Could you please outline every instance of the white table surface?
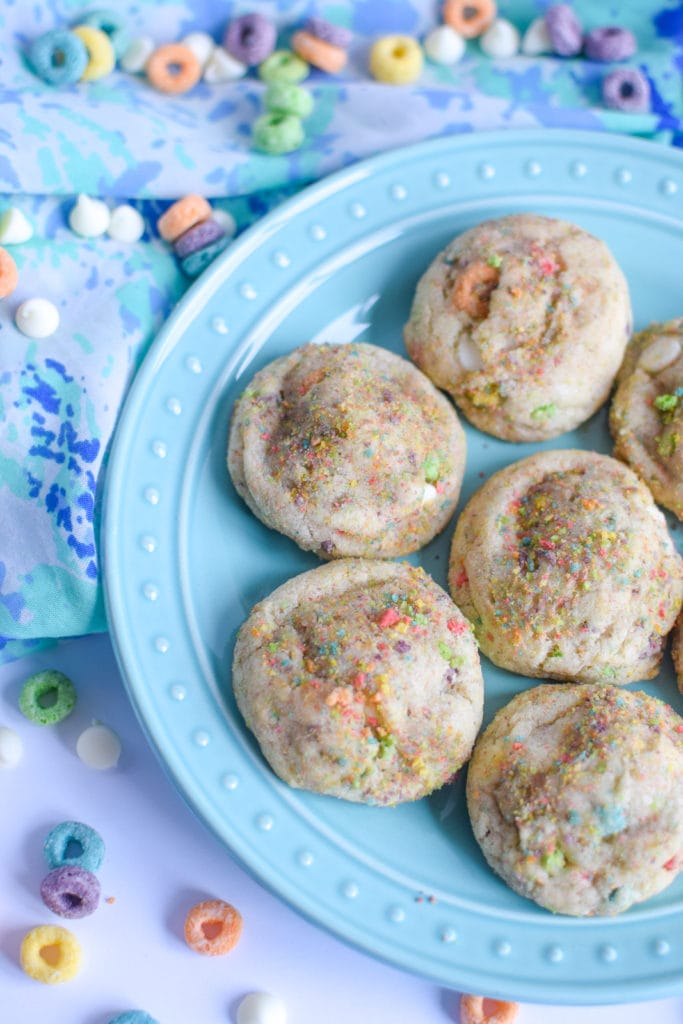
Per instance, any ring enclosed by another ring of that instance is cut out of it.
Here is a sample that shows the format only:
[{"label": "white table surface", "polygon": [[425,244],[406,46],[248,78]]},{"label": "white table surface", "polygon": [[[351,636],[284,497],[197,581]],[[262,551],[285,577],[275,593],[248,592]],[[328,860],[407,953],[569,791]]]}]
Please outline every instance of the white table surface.
[{"label": "white table surface", "polygon": [[[124,1009],[142,1008],[165,1024],[234,1024],[238,1001],[249,991],[268,990],[285,999],[291,1024],[440,1024],[458,1020],[458,994],[379,962],[351,948],[312,925],[254,881],[188,809],[152,752],[129,704],[107,636],[70,640],[51,650],[0,668],[0,724],[15,728],[24,742],[24,757],[16,768],[0,767],[0,1024],[105,1024]],[[47,870],[41,849],[48,830],[64,819],[80,820],[98,829],[108,849],[99,874],[103,897],[114,897],[114,903],[103,902],[92,916],[71,922],[57,918],[41,903],[39,885]],[[46,987],[25,975],[19,965],[19,948],[24,934],[38,924],[61,923],[76,933],[84,952],[82,971],[72,982]],[[523,1005],[518,1024],[644,1024],[682,1024],[683,997],[654,1003],[588,1008]],[[244,929],[240,943],[229,956],[212,958],[192,953],[182,938],[185,914],[195,902],[216,897],[230,901],[243,913]],[[71,716],[55,727],[39,727],[26,720],[18,710],[18,693],[29,674],[46,667],[66,671],[78,688],[78,703]],[[124,747],[118,767],[107,771],[90,770],[76,757],[76,739],[95,719],[115,729]]]}]

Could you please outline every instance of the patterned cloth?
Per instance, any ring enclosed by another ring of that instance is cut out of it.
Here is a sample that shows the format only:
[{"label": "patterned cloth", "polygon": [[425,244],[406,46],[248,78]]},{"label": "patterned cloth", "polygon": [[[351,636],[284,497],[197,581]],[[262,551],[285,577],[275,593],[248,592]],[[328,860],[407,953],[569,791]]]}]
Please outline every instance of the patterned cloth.
[{"label": "patterned cloth", "polygon": [[[110,5],[127,15],[130,31],[169,43],[196,29],[208,30],[219,41],[229,18],[256,9],[274,18],[280,30],[279,46],[313,13],[353,29],[349,67],[335,79],[315,71],[307,82],[316,98],[303,149],[277,158],[252,152],[249,145],[251,124],[261,109],[263,86],[253,72],[241,82],[209,86],[203,83],[180,99],[156,94],[143,78],[116,71],[101,81],[56,90],[34,77],[23,58],[29,41],[50,28],[72,24],[91,6],[70,0],[17,1],[0,5],[0,188],[35,224],[34,240],[12,248],[21,274],[17,292],[0,304],[0,662],[57,638],[106,629],[97,552],[98,522],[107,449],[126,388],[156,331],[187,286],[170,250],[154,233],[155,221],[169,200],[193,190],[231,210],[242,230],[302,185],[370,154],[438,135],[502,127],[576,127],[625,131],[679,142],[682,112],[680,69],[683,58],[683,4],[622,0],[605,12],[588,0],[573,4],[588,29],[608,21],[629,26],[639,39],[639,52],[630,63],[647,72],[653,92],[652,115],[630,117],[605,111],[600,106],[600,81],[607,67],[580,59],[526,58],[492,61],[472,42],[463,61],[451,69],[428,64],[419,82],[409,88],[381,85],[367,76],[367,49],[375,36],[396,32],[422,36],[439,22],[439,3],[420,0],[229,3],[219,0],[155,3],[150,0]],[[133,201],[144,215],[149,230],[136,245],[79,238],[69,231],[66,218],[77,192]],[[58,333],[43,341],[26,340],[12,324],[17,303],[35,294],[56,302],[62,319]],[[522,30],[549,5],[538,0],[501,1],[499,10]]]}]

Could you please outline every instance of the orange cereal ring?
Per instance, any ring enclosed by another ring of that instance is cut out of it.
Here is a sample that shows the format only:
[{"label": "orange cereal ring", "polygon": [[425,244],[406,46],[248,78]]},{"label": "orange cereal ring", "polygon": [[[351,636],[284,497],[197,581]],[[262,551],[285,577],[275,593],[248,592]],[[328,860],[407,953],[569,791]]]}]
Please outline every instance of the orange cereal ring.
[{"label": "orange cereal ring", "polygon": [[196,85],[202,75],[202,67],[197,57],[190,48],[182,44],[174,44],[161,45],[150,56],[145,66],[145,71],[150,84],[159,91],[169,94],[179,94],[187,92]]},{"label": "orange cereal ring", "polygon": [[519,1004],[515,1002],[492,999],[463,993],[460,1004],[460,1024],[513,1024],[519,1014]]},{"label": "orange cereal ring", "polygon": [[0,247],[0,299],[4,298],[11,294],[16,288],[18,281],[18,272],[16,264],[13,258],[6,249]]},{"label": "orange cereal ring", "polygon": [[227,954],[235,947],[241,936],[243,924],[242,916],[236,908],[226,901],[215,899],[204,901],[194,906],[188,913],[185,923],[184,933],[186,942],[190,948],[203,955],[214,956]]},{"label": "orange cereal ring", "polygon": [[291,46],[295,53],[310,64],[328,73],[335,74],[343,69],[347,61],[347,52],[343,48],[334,45],[304,30],[296,31],[291,40]]},{"label": "orange cereal ring", "polygon": [[165,211],[157,221],[157,228],[160,235],[165,241],[173,242],[193,226],[210,218],[213,212],[210,205],[205,198],[196,194],[190,194],[176,202]]},{"label": "orange cereal ring", "polygon": [[482,34],[493,22],[497,13],[497,6],[494,0],[445,0],[442,13],[444,22],[453,28],[458,34],[467,39],[472,39]]},{"label": "orange cereal ring", "polygon": [[481,261],[476,261],[468,266],[457,278],[451,295],[452,302],[456,309],[463,311],[474,319],[484,319],[488,313],[491,294],[498,284],[500,279],[500,272],[497,268]]}]

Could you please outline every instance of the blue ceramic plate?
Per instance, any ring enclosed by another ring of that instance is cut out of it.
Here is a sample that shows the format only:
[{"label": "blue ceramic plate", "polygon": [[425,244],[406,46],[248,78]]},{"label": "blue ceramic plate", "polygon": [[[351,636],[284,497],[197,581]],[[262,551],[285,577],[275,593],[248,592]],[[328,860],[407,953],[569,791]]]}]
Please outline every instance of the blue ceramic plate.
[{"label": "blue ceramic plate", "polygon": [[[309,918],[366,951],[447,986],[526,1000],[577,1003],[630,1001],[683,992],[683,876],[663,893],[613,920],[556,917],[515,895],[488,868],[470,832],[461,782],[411,806],[367,808],[289,789],[271,773],[232,703],[230,667],[235,632],[254,604],[285,580],[319,562],[258,522],[238,498],[225,471],[226,436],[232,403],[255,371],[303,342],[364,340],[402,352],[402,330],[417,280],[439,249],[454,235],[488,217],[528,210],[570,219],[609,242],[633,289],[636,327],[683,313],[683,160],[677,151],[625,138],[549,130],[446,138],[360,163],[299,194],[242,236],[189,292],[161,333],[139,371],[122,415],[109,467],[103,531],[106,593],[111,631],[129,694],[156,750],[188,803],[256,877]],[[541,446],[505,444],[468,427],[468,466],[462,501],[493,471]],[[496,669],[484,659],[487,720],[514,693],[534,682]],[[576,432],[544,446],[611,450],[604,411]],[[451,528],[418,558],[444,587]],[[681,707],[669,664],[648,690]]]}]

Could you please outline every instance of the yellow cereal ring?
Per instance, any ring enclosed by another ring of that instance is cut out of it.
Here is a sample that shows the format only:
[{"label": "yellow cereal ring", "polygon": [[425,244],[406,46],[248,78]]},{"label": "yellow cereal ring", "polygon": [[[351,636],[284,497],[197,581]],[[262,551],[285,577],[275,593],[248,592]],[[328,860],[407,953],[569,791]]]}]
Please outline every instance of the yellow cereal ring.
[{"label": "yellow cereal ring", "polygon": [[92,26],[86,25],[80,25],[71,30],[75,35],[79,37],[85,46],[88,54],[88,63],[81,76],[81,81],[94,81],[111,73],[115,65],[115,56],[113,47],[109,37],[106,33]]},{"label": "yellow cereal ring", "polygon": [[212,208],[206,199],[196,194],[190,194],[174,202],[159,218],[157,222],[157,229],[161,237],[168,242],[173,242],[185,232],[195,225],[210,218],[212,214]]},{"label": "yellow cereal ring", "polygon": [[82,958],[81,946],[75,936],[68,930],[60,926],[46,926],[35,927],[25,935],[21,945],[20,960],[23,970],[31,977],[45,984],[55,984],[72,980],[80,970]]},{"label": "yellow cereal ring", "polygon": [[422,71],[423,65],[423,51],[414,37],[399,35],[389,35],[380,38],[374,43],[370,51],[369,62],[369,68],[372,75],[376,80],[391,84],[409,84],[418,79]]}]

